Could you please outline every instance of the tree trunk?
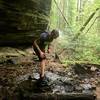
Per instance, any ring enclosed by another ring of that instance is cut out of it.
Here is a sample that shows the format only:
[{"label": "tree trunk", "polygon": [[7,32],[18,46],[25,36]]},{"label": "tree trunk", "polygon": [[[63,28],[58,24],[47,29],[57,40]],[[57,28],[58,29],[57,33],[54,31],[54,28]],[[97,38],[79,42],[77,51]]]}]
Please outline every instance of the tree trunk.
[{"label": "tree trunk", "polygon": [[79,31],[72,40],[76,40],[83,31],[88,24],[94,16],[99,9],[98,7],[95,12],[94,11],[86,21],[82,27],[81,27]]}]

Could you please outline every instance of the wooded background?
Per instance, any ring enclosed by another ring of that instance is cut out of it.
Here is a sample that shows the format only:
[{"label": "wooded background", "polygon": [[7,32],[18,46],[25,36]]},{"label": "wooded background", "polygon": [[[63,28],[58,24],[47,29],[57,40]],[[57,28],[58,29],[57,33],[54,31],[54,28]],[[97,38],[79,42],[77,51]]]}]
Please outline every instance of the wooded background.
[{"label": "wooded background", "polygon": [[50,22],[48,26],[48,28],[52,29],[55,28],[59,29],[60,33],[60,37],[57,41],[57,45],[58,43],[59,45],[56,50],[57,52],[58,50],[58,54],[67,55],[63,57],[63,61],[67,60],[76,61],[81,61],[99,63],[100,65],[100,0],[52,0],[51,14],[50,18]]}]

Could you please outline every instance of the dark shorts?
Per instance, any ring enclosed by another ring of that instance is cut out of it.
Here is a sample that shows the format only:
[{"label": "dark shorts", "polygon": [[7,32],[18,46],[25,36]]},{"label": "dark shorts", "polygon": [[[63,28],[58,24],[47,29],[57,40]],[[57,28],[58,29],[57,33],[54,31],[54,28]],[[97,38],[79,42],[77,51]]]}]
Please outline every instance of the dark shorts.
[{"label": "dark shorts", "polygon": [[[43,61],[41,60],[46,59],[46,57],[42,58],[41,59],[40,54],[37,48],[35,47],[33,47],[34,50],[39,59],[39,61]],[[40,48],[42,52],[46,53],[45,52],[45,49],[42,49]]]}]

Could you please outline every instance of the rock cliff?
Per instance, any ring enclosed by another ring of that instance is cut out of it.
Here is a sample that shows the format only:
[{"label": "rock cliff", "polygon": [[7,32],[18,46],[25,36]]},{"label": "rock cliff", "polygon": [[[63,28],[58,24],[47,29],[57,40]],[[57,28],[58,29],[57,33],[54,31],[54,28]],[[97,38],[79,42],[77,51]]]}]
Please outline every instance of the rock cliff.
[{"label": "rock cliff", "polygon": [[5,45],[26,44],[31,44],[34,39],[34,38],[38,37],[40,33],[44,31],[47,27],[49,19],[50,8],[51,6],[51,0],[0,0],[0,45]]}]

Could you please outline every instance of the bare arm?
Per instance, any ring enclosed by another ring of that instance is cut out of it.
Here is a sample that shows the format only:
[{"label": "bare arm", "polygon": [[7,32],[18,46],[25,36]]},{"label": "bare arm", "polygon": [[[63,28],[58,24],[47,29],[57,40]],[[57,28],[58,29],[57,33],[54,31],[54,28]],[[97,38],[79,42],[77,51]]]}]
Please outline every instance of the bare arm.
[{"label": "bare arm", "polygon": [[47,50],[49,54],[51,51],[51,44],[52,43],[48,44],[48,50]]},{"label": "bare arm", "polygon": [[34,42],[34,45],[38,50],[40,54],[42,52],[37,43],[37,41],[40,39],[36,39]]},{"label": "bare arm", "polygon": [[48,44],[48,49],[50,49],[51,48],[51,44]]},{"label": "bare arm", "polygon": [[41,58],[45,58],[45,53],[41,51],[41,50],[38,45],[37,42],[39,39],[35,40],[33,44],[37,49],[39,51],[40,55]]}]

